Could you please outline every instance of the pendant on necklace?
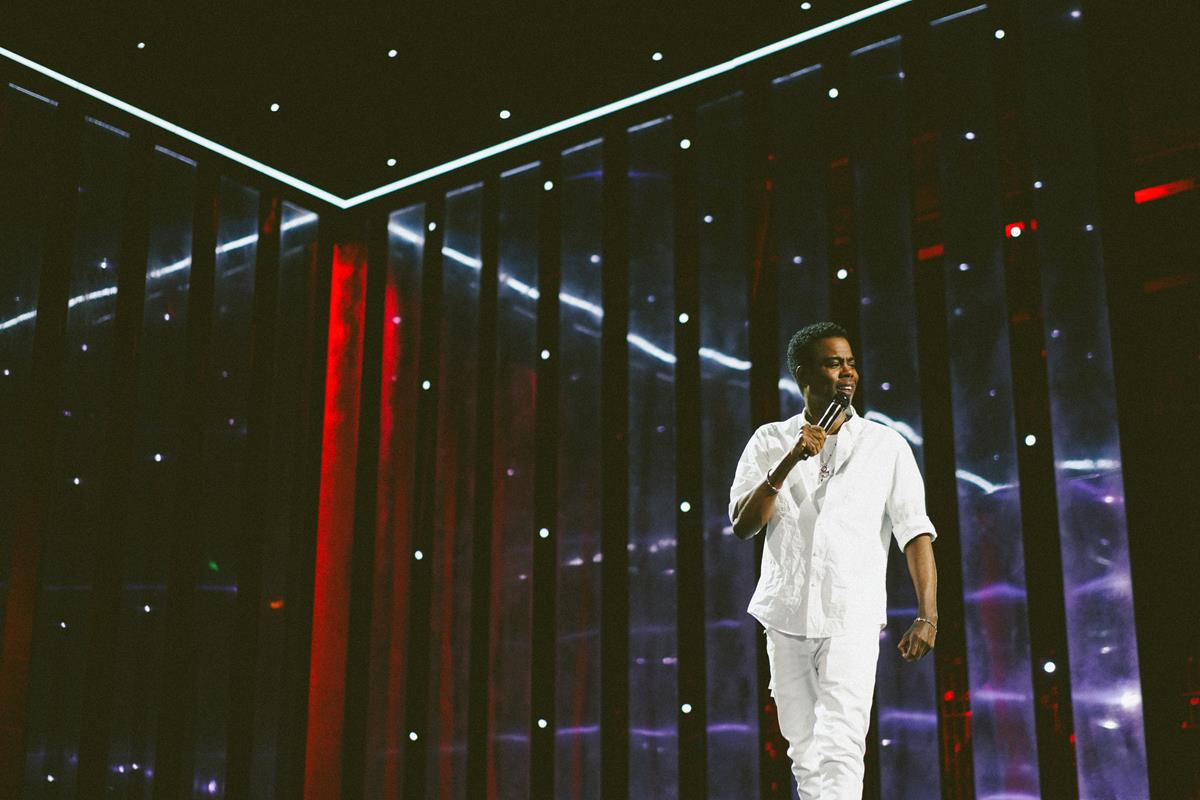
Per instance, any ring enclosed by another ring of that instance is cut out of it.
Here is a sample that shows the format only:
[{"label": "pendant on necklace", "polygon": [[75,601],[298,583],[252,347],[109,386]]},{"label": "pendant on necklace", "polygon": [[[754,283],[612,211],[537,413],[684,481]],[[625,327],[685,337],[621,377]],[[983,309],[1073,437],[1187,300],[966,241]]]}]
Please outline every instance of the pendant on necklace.
[{"label": "pendant on necklace", "polygon": [[829,465],[821,465],[819,473],[819,481],[823,481],[828,478],[831,474],[831,470]]}]

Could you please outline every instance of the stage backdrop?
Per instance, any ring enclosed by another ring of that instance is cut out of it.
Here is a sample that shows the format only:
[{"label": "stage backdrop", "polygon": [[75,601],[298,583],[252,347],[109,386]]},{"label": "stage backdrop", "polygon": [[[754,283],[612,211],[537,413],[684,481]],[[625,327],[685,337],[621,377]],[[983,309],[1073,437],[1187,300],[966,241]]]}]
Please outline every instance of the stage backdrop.
[{"label": "stage backdrop", "polygon": [[1172,20],[1059,0],[1022,0],[991,5],[912,4],[347,212],[302,197],[28,73],[11,71],[0,102],[0,567],[0,795],[17,797],[456,798],[786,798],[794,789],[768,686],[762,631],[746,613],[763,543],[738,541],[725,514],[735,462],[756,425],[800,413],[802,400],[783,363],[788,336],[807,322],[833,318],[848,328],[862,368],[857,410],[906,438],[925,477],[941,579],[939,645],[930,659],[905,665],[894,647],[916,610],[902,555],[893,549],[867,765],[867,798],[1200,797],[1200,664],[1194,579],[1197,460],[1197,159],[1200,125],[1183,50],[1135,65],[1136,46],[1166,36]]}]

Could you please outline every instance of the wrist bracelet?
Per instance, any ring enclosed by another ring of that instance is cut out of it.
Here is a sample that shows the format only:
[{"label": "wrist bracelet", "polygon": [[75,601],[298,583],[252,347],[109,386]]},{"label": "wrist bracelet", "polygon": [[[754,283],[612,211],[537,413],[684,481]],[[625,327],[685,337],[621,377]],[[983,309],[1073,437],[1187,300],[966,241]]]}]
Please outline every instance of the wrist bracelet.
[{"label": "wrist bracelet", "polygon": [[764,480],[766,485],[773,495],[779,493],[779,488],[774,485],[771,478],[771,469],[768,469],[765,476]]},{"label": "wrist bracelet", "polygon": [[915,618],[914,622],[923,622],[931,626],[936,634],[938,630],[938,626],[931,620],[927,618],[919,616]]}]

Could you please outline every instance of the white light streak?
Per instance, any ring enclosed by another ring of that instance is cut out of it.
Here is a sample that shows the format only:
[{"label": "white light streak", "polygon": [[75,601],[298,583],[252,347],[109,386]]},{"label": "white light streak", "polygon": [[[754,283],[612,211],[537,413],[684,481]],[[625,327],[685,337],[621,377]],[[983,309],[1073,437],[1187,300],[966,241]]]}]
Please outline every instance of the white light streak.
[{"label": "white light streak", "polygon": [[867,412],[864,416],[865,419],[876,421],[898,432],[913,445],[923,445],[923,437],[916,433],[914,429],[903,421],[895,420],[880,412],[872,410]]},{"label": "white light streak", "polygon": [[340,208],[348,207],[345,200],[312,184],[283,172],[255,159],[249,157],[137,107],[20,55],[4,47],[0,47],[0,55],[88,96],[217,154]]}]

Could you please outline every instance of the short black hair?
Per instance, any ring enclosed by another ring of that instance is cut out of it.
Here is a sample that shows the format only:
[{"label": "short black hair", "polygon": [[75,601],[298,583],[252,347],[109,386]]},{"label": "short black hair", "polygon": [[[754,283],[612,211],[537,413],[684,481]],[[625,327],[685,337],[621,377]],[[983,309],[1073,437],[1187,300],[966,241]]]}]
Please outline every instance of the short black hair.
[{"label": "short black hair", "polygon": [[811,346],[813,342],[829,338],[844,338],[849,340],[849,335],[846,329],[836,323],[825,321],[808,325],[798,331],[791,337],[787,349],[787,360],[790,374],[794,377],[797,369],[802,363],[807,363],[811,358]]}]

